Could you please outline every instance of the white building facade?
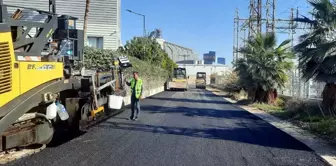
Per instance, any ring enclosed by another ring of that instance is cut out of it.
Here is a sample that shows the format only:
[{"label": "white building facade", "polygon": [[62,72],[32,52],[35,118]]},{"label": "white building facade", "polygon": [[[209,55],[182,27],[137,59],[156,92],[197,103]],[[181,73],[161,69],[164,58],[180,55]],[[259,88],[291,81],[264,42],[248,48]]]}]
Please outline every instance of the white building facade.
[{"label": "white building facade", "polygon": [[226,65],[222,65],[212,64],[214,65],[206,64],[178,64],[179,67],[187,68],[186,69],[187,76],[189,76],[189,84],[194,84],[196,77],[196,73],[199,72],[205,72],[207,76],[207,84],[210,84],[210,75],[213,74],[221,75],[225,74],[229,72],[232,72],[232,68],[231,68]]},{"label": "white building facade", "polygon": [[[87,30],[88,46],[97,48],[110,49],[117,49],[121,44],[121,20],[120,22],[121,14],[121,0],[98,0],[94,1],[90,1],[90,5]],[[56,0],[56,13],[60,15],[67,15],[78,18],[77,23],[77,29],[83,29],[84,16],[85,12],[86,0]],[[8,5],[12,5],[24,7],[29,8],[35,8],[40,10],[49,11],[49,0],[4,0],[4,4]]]}]

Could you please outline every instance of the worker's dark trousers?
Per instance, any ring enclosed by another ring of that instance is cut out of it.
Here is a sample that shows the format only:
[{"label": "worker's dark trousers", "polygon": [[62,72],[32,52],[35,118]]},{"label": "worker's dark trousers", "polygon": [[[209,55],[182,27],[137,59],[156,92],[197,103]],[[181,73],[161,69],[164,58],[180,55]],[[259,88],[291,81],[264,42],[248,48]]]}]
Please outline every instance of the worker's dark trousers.
[{"label": "worker's dark trousers", "polygon": [[133,119],[133,118],[136,119],[138,118],[140,111],[140,100],[135,98],[136,97],[132,97],[131,100],[131,109],[132,113],[130,118]]}]

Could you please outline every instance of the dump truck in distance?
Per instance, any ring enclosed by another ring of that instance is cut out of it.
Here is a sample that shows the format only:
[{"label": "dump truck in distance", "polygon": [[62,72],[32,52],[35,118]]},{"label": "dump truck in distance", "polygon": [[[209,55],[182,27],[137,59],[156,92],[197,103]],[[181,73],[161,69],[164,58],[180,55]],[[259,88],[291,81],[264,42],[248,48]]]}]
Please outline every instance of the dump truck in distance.
[{"label": "dump truck in distance", "polygon": [[168,81],[166,83],[166,90],[182,90],[187,91],[188,89],[188,78],[189,78],[186,73],[186,69],[184,68],[178,67],[180,68],[174,68],[172,77],[170,77]]},{"label": "dump truck in distance", "polygon": [[206,73],[204,72],[197,72],[196,74],[196,78],[195,85],[196,83],[196,88],[203,89],[207,88],[206,87]]}]

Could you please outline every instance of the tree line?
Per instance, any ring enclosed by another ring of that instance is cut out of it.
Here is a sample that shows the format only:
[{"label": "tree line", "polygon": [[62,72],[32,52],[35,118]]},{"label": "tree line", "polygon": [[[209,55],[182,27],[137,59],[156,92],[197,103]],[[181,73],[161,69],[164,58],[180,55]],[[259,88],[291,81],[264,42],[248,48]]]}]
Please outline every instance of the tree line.
[{"label": "tree line", "polygon": [[[108,70],[113,62],[115,58],[123,55],[129,57],[132,64],[133,64],[134,70],[137,70],[143,74],[148,75],[160,75],[160,77],[164,75],[167,79],[173,72],[173,69],[177,67],[177,65],[168,55],[161,47],[161,45],[157,42],[155,38],[147,37],[136,37],[126,42],[125,46],[120,47],[116,50],[101,49],[93,48],[86,46],[84,50],[84,64],[79,63],[75,67],[79,69],[83,65],[89,69],[104,70]],[[149,69],[155,69],[156,70],[149,71]]]},{"label": "tree line", "polygon": [[134,38],[126,42],[126,43],[123,47],[119,47],[118,51],[127,55],[138,58],[138,59],[149,62],[153,65],[155,65],[159,66],[168,71],[169,74],[171,74],[173,70],[173,69],[177,67],[177,65],[168,55],[161,47],[161,45],[157,42],[155,38],[147,37],[134,37]]}]

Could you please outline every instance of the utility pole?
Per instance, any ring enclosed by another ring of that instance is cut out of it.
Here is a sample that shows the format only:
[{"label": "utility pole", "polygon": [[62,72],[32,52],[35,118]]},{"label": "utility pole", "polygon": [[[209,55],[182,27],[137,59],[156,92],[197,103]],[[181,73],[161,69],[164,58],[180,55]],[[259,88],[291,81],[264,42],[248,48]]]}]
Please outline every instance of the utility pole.
[{"label": "utility pole", "polygon": [[269,33],[274,33],[275,31],[275,2],[277,0],[266,0],[266,7],[265,5],[266,11],[266,32]]},{"label": "utility pole", "polygon": [[254,36],[262,31],[261,24],[262,26],[262,1],[260,0],[250,0],[249,9],[248,29],[248,37],[250,38]]},{"label": "utility pole", "polygon": [[238,8],[236,8],[234,22],[234,26],[233,33],[234,31],[233,38],[233,62],[235,62],[238,58],[238,46],[239,38],[238,40],[239,28],[239,17]]},{"label": "utility pole", "polygon": [[146,31],[146,16],[142,14],[134,12],[131,10],[127,9],[125,10],[129,12],[143,17],[143,36],[146,37],[147,36]]}]

